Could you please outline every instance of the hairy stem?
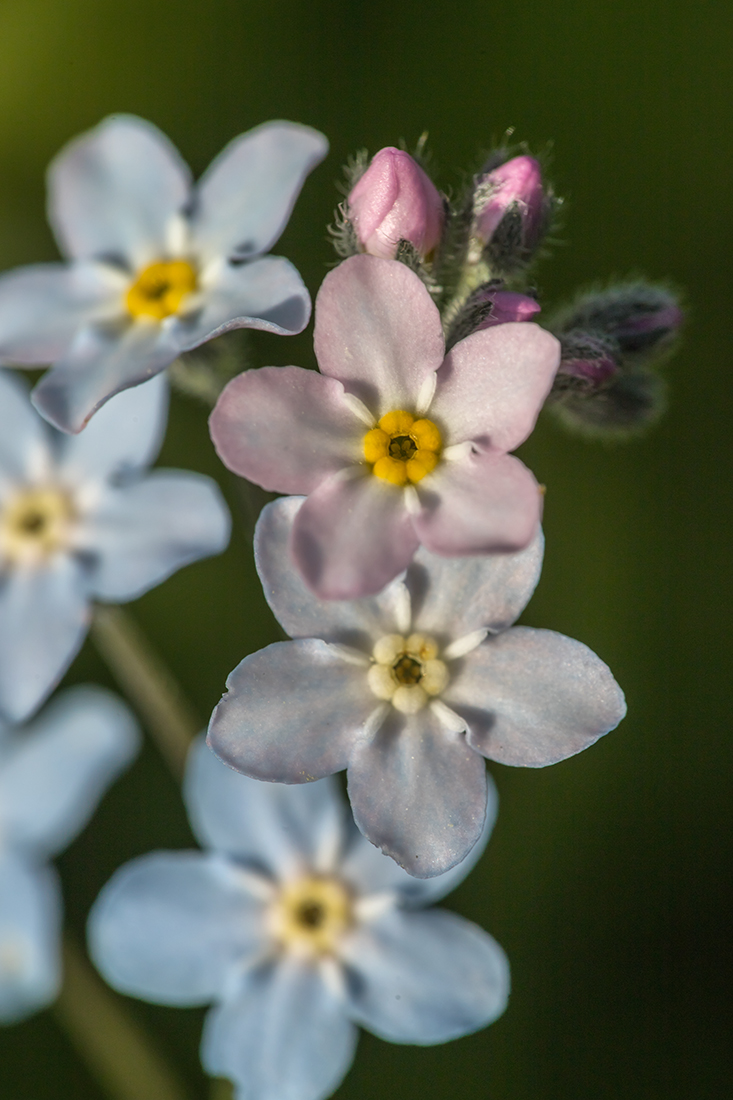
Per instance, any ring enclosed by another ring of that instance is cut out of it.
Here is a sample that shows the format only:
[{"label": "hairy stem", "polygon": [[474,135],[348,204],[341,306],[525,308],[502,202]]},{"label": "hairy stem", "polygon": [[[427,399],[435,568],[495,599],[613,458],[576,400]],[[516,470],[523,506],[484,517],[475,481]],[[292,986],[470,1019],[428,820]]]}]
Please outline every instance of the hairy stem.
[{"label": "hairy stem", "polygon": [[93,971],[78,945],[66,935],[63,944],[64,983],[53,1012],[93,1074],[105,1091],[115,1100],[189,1100],[190,1095],[152,1046],[144,1033],[129,1016],[121,999],[107,989]]},{"label": "hairy stem", "polygon": [[173,676],[163,663],[131,616],[118,606],[96,605],[91,632],[95,644],[121,687],[130,699],[157,745],[166,763],[178,782],[182,779],[188,752],[192,741],[201,729],[202,725]]}]

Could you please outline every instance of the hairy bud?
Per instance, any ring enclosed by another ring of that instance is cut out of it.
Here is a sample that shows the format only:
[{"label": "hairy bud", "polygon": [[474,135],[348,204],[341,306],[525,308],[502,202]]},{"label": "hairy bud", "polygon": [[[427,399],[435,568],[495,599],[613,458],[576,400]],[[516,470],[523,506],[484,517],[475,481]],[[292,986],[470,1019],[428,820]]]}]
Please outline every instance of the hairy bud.
[{"label": "hairy bud", "polygon": [[452,323],[446,341],[447,350],[472,333],[484,329],[503,323],[529,321],[541,308],[538,302],[533,298],[523,294],[502,290],[502,283],[486,283],[471,294]]},{"label": "hairy bud", "polygon": [[473,198],[472,254],[468,258],[476,262],[480,253],[484,256],[492,270],[504,274],[509,274],[527,264],[533,257],[549,223],[553,200],[543,187],[540,165],[535,158],[522,154],[477,177]]},{"label": "hairy bud", "polygon": [[409,242],[421,258],[429,257],[440,241],[445,218],[443,200],[430,179],[411,156],[404,151],[389,146],[377,153],[348,196],[346,214],[353,228],[362,251],[384,258],[395,258],[401,241]]}]

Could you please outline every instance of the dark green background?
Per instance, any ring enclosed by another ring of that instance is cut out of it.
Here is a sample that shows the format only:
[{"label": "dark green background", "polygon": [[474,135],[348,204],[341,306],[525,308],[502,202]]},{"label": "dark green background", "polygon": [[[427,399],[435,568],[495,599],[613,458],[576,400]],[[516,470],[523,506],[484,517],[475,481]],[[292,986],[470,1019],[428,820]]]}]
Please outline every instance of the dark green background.
[{"label": "dark green background", "polygon": [[[339,1098],[484,1096],[493,1100],[718,1100],[730,1094],[731,852],[730,588],[731,416],[730,294],[733,193],[730,114],[733,7],[713,0],[623,0],[439,4],[384,0],[271,0],[270,4],[216,0],[3,0],[0,11],[0,268],[50,258],[56,253],[43,217],[45,164],[66,140],[114,110],[140,113],[167,131],[198,174],[231,136],[271,117],[316,125],[332,140],[332,155],[312,176],[276,251],[294,260],[313,293],[333,257],[325,238],[342,162],[350,152],[430,135],[440,187],[457,186],[459,170],[510,126],[536,150],[553,141],[552,179],[567,202],[562,244],[539,270],[539,287],[548,306],[595,278],[636,273],[672,280],[687,291],[688,324],[684,348],[670,366],[670,411],[646,439],[623,447],[584,443],[544,419],[522,454],[548,489],[545,516],[548,545],[544,575],[524,620],[586,641],[609,663],[628,695],[629,716],[618,731],[578,758],[540,772],[493,767],[503,802],[495,834],[481,866],[449,901],[454,908],[489,928],[510,954],[514,993],[505,1017],[480,1035],[428,1050],[388,1046],[366,1035]],[[138,602],[133,611],[207,717],[236,661],[276,636],[240,529],[225,557],[188,568]],[[153,749],[111,792],[90,827],[60,861],[69,918],[79,931],[98,888],[121,861],[151,848],[190,844],[179,796]],[[0,1094],[15,1100],[95,1099],[102,1096],[48,1013],[0,1034]],[[190,1081],[192,1097],[206,1095],[195,1049],[202,1015],[128,1002]],[[174,405],[162,463],[205,470],[233,489],[212,453],[201,408],[180,398]],[[252,341],[257,364],[312,363],[310,332],[292,340],[258,334]],[[105,679],[106,673],[88,646],[68,677]]]}]

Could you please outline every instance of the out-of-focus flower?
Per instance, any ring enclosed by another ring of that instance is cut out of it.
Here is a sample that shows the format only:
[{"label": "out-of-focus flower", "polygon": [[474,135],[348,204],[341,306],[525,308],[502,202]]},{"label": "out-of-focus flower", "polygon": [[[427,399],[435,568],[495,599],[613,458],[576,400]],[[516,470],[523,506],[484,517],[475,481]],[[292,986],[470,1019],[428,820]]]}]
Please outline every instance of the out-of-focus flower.
[{"label": "out-of-focus flower", "polygon": [[3,728],[0,732],[0,1023],[12,1023],[49,1004],[57,994],[60,983],[59,939],[62,913],[61,895],[55,870],[45,861],[62,851],[85,826],[105,790],[137,753],[139,738],[136,723],[126,706],[115,696],[99,687],[83,686],[64,691],[25,730]]},{"label": "out-of-focus flower", "polygon": [[[334,1092],[353,1060],[359,1024],[387,1041],[425,1045],[447,1041],[486,1026],[504,1011],[509,987],[508,960],[494,940],[475,925],[447,910],[419,911],[460,883],[474,861],[427,883],[417,883],[365,842],[346,815],[335,783],[328,779],[294,788],[255,782],[224,767],[200,742],[191,753],[185,791],[193,828],[206,852],[157,852],[122,867],[103,890],[90,914],[89,935],[92,958],[115,989],[158,1003],[184,1006],[216,1003],[206,1020],[200,1057],[207,1072],[233,1080],[238,1100],[321,1100]],[[496,809],[492,787],[489,818],[479,850],[483,849]]]},{"label": "out-of-focus flower", "polygon": [[0,359],[27,367],[52,362],[53,368],[36,387],[32,400],[44,417],[61,430],[78,433],[96,409],[117,392],[144,381],[170,364],[180,354],[232,328],[248,327],[286,334],[300,332],[308,322],[311,299],[295,268],[286,259],[264,255],[281,235],[307,173],[327,154],[327,141],[318,131],[290,122],[268,122],[234,139],[216,159],[193,191],[188,169],[166,137],[151,124],[131,116],[112,116],[62,150],[49,168],[49,217],[60,248],[72,263],[36,265],[7,273],[0,280]]},{"label": "out-of-focus flower", "polygon": [[462,340],[445,356],[440,316],[421,280],[403,264],[370,256],[355,256],[342,263],[325,278],[316,303],[315,348],[322,374],[294,367],[251,370],[234,379],[224,391],[209,421],[218,452],[228,468],[265,488],[283,493],[310,494],[297,519],[293,533],[294,558],[311,589],[326,598],[352,598],[378,592],[407,566],[420,543],[433,552],[449,556],[518,550],[532,541],[540,522],[541,496],[535,478],[518,459],[507,454],[530,434],[559,362],[559,345],[554,336],[529,323],[498,325]]},{"label": "out-of-focus flower", "polygon": [[505,764],[541,767],[578,753],[617,725],[626,711],[623,695],[606,665],[582,643],[551,631],[511,626],[532,594],[541,570],[542,534],[520,554],[472,558],[440,558],[420,548],[406,574],[376,597],[357,601],[321,601],[310,592],[291,563],[288,546],[302,502],[291,497],[267,505],[258,522],[255,541],[256,564],[273,612],[294,641],[277,643],[245,658],[227,680],[228,692],[212,714],[208,743],[227,764],[255,778],[297,784],[348,768],[348,788],[356,822],[367,837],[416,877],[437,875],[464,859],[481,833],[486,807],[486,757]]},{"label": "out-of-focus flower", "polygon": [[225,549],[231,521],[215,482],[201,475],[177,470],[158,470],[143,476],[160,448],[167,415],[167,384],[164,375],[113,399],[81,436],[69,437],[50,428],[32,408],[25,385],[8,371],[0,372],[0,713],[12,721],[24,720],[53,688],[81,646],[89,624],[89,601],[123,602],[136,598],[185,564]]},{"label": "out-of-focus flower", "polygon": [[445,216],[442,198],[425,172],[407,152],[390,146],[379,151],[373,158],[369,167],[352,189],[348,197],[346,215],[351,221],[358,241],[364,252],[383,258],[394,259],[400,240],[407,240],[423,258],[431,254],[440,242]]}]

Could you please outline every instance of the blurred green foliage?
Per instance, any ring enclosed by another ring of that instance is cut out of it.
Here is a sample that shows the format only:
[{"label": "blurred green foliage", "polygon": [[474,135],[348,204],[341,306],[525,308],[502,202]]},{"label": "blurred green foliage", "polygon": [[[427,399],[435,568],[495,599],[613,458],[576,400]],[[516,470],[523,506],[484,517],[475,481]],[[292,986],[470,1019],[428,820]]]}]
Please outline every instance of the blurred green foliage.
[{"label": "blurred green foliage", "polygon": [[[167,131],[198,174],[230,137],[268,118],[289,118],[316,126],[330,137],[333,153],[309,180],[276,252],[292,258],[314,294],[332,257],[326,238],[342,162],[354,149],[415,141],[427,128],[439,187],[458,188],[465,168],[510,126],[536,150],[553,141],[550,177],[567,200],[563,243],[538,271],[539,289],[548,311],[585,282],[637,273],[687,288],[689,321],[683,351],[670,365],[669,413],[644,439],[622,446],[591,444],[565,434],[547,417],[521,452],[547,489],[545,517],[548,545],[544,575],[524,620],[580,638],[606,659],[629,696],[629,715],[618,731],[576,759],[538,773],[493,767],[503,800],[499,821],[485,859],[449,903],[491,931],[511,956],[514,992],[507,1015],[487,1032],[431,1050],[392,1047],[364,1035],[354,1068],[337,1096],[346,1100],[398,1095],[404,1100],[467,1096],[497,1100],[719,1100],[730,1088],[731,881],[732,820],[730,484],[733,477],[730,297],[733,190],[730,76],[733,8],[708,0],[626,0],[438,4],[406,2],[195,0],[1,0],[0,13],[0,268],[55,257],[54,244],[43,217],[45,164],[66,140],[114,110],[139,113]],[[240,658],[279,636],[260,592],[242,525],[223,558],[190,566],[134,605],[132,611],[185,685],[204,722]],[[60,861],[69,920],[79,935],[95,893],[123,860],[149,849],[191,844],[181,799],[151,747],[107,797],[90,827]],[[97,1100],[102,1096],[49,1013],[0,1033],[0,1094],[13,1100]],[[202,406],[177,397],[161,462],[218,476],[236,510],[238,492],[210,448]],[[128,1002],[190,1083],[192,1097],[206,1095],[196,1053],[202,1015]],[[255,364],[313,364],[310,331],[294,339],[252,335]],[[111,681],[88,644],[67,679]]]}]

